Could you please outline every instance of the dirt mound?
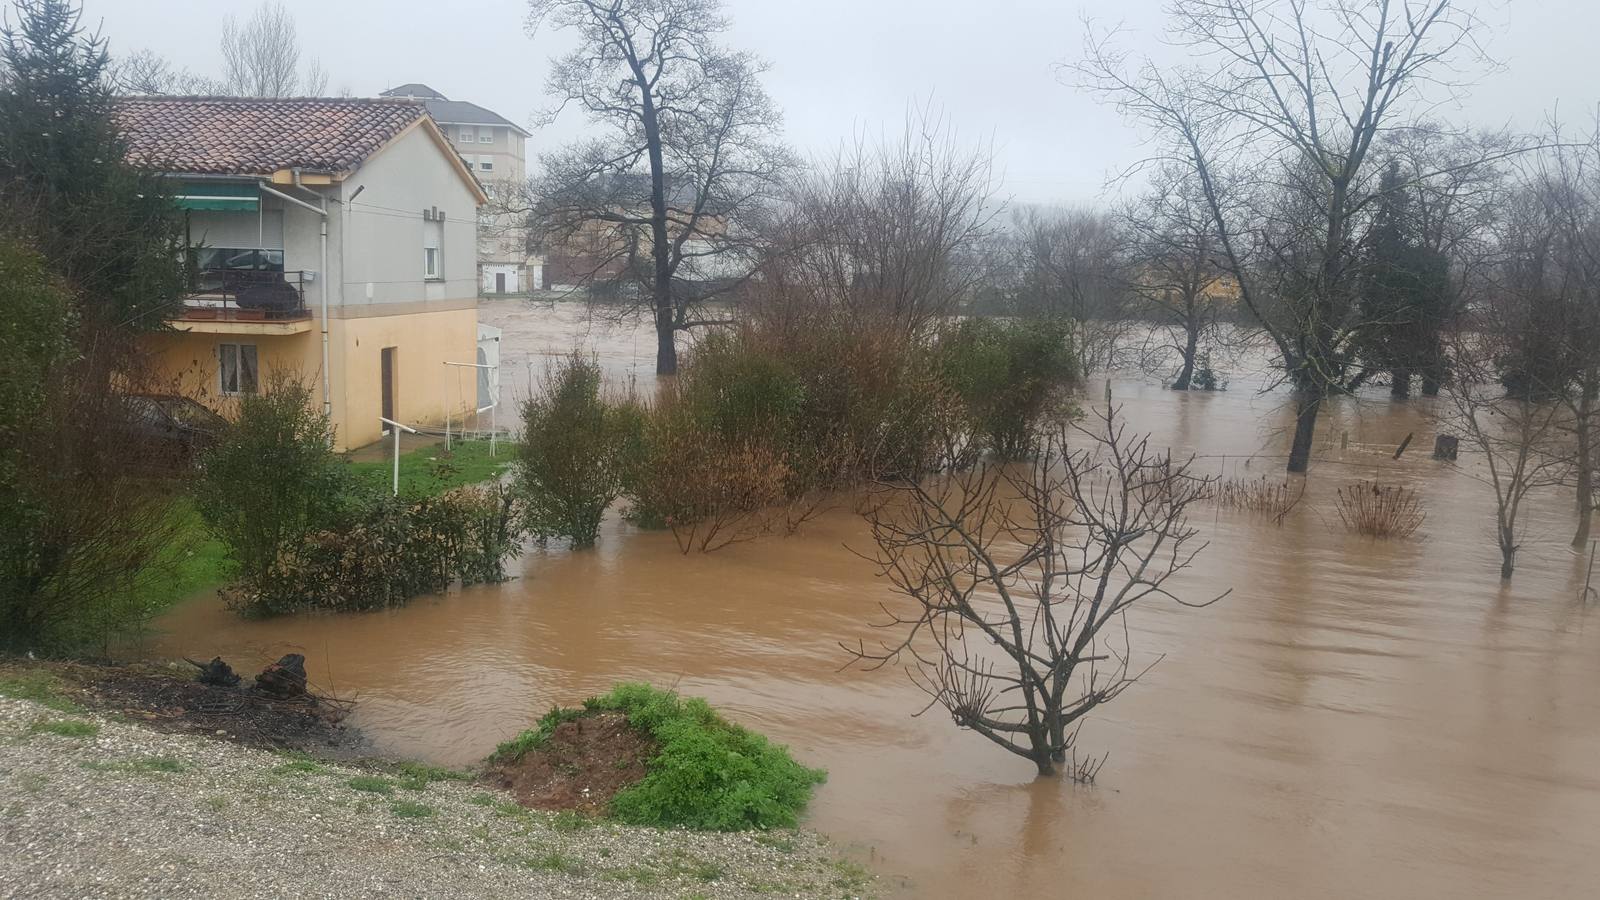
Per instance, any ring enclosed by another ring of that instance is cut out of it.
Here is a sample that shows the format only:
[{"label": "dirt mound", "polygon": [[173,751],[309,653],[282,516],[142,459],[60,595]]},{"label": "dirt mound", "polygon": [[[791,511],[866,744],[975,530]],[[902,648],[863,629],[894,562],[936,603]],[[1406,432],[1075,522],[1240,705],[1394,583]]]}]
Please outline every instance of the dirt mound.
[{"label": "dirt mound", "polygon": [[489,778],[511,791],[522,805],[543,810],[574,810],[592,815],[603,813],[615,794],[643,779],[647,773],[647,762],[658,752],[653,738],[632,727],[622,713],[607,712],[587,715],[561,723],[537,749],[529,750],[514,762],[493,764],[488,771]]}]

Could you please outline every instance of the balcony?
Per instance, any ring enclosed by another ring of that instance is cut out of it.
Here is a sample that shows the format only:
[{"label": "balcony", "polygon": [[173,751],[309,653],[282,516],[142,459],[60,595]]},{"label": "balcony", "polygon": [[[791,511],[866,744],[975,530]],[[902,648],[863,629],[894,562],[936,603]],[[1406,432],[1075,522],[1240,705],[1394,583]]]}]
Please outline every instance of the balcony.
[{"label": "balcony", "polygon": [[253,268],[237,266],[199,268],[193,289],[170,320],[176,329],[186,331],[231,334],[296,334],[311,330],[312,316],[304,301],[304,285],[316,274],[304,271],[284,271],[265,267]]}]

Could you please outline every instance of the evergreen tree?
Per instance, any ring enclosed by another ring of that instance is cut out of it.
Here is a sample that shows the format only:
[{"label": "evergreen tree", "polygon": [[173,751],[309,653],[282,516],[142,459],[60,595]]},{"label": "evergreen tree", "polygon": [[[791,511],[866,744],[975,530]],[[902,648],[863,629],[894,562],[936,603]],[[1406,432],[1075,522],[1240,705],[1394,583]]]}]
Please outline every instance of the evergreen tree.
[{"label": "evergreen tree", "polygon": [[157,328],[163,323],[160,311],[178,299],[186,282],[181,217],[156,176],[131,168],[116,125],[106,40],[82,29],[80,8],[69,0],[16,0],[17,24],[0,31],[0,230],[35,247],[54,271],[78,293],[85,323],[112,327]]},{"label": "evergreen tree", "polygon": [[1391,163],[1380,179],[1380,200],[1366,248],[1366,268],[1361,297],[1361,317],[1365,330],[1359,355],[1368,371],[1387,371],[1391,377],[1391,394],[1399,398],[1408,397],[1413,374],[1422,374],[1425,393],[1434,394],[1444,373],[1445,359],[1440,335],[1449,314],[1448,260],[1423,244],[1411,216],[1410,197],[1403,183],[1399,163]]}]

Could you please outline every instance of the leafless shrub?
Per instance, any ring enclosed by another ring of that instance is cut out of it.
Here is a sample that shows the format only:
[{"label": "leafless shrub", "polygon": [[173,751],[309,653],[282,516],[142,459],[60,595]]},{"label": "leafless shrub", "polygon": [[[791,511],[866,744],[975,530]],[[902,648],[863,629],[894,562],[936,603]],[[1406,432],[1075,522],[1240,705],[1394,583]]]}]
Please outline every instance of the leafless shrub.
[{"label": "leafless shrub", "polygon": [[[866,512],[877,550],[870,557],[897,592],[911,601],[910,609],[885,605],[889,626],[901,634],[876,648],[846,647],[855,661],[871,669],[904,661],[916,683],[963,728],[972,729],[1007,750],[1033,762],[1041,775],[1054,774],[1072,753],[1079,719],[1132,685],[1148,667],[1133,669],[1125,612],[1137,602],[1153,596],[1184,602],[1168,588],[1169,578],[1188,567],[1204,545],[1187,521],[1186,509],[1201,496],[1210,481],[1149,447],[1148,437],[1130,436],[1110,410],[1095,413],[1087,426],[1059,426],[1026,466],[986,465],[933,480],[882,484],[887,500]],[[1073,759],[1071,776],[1092,781],[1100,763]],[[1090,439],[1088,448],[1067,449],[1069,431]]]},{"label": "leafless shrub", "polygon": [[1415,533],[1425,519],[1420,500],[1415,491],[1400,485],[1384,485],[1376,481],[1362,481],[1338,489],[1337,506],[1340,519],[1349,532],[1376,538],[1405,538]]},{"label": "leafless shrub", "polygon": [[1264,514],[1272,518],[1279,524],[1298,505],[1304,494],[1304,481],[1288,479],[1276,480],[1265,475],[1254,478],[1234,478],[1217,481],[1209,487],[1205,498],[1226,509]]}]

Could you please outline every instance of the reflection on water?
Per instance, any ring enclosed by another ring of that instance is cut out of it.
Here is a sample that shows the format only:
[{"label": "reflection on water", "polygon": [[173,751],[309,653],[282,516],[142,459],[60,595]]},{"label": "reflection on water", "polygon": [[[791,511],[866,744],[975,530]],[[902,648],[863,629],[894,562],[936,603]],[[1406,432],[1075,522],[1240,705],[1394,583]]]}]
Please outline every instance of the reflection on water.
[{"label": "reflection on water", "polygon": [[[909,717],[924,701],[902,672],[842,672],[839,642],[867,638],[885,588],[846,546],[864,547],[865,527],[845,509],[821,517],[796,536],[733,546],[712,555],[680,555],[671,537],[610,521],[595,552],[531,551],[508,583],[462,590],[383,614],[240,621],[204,598],[166,616],[151,653],[226,658],[245,669],[291,650],[305,653],[320,685],[362,699],[353,721],[388,751],[448,763],[473,762],[556,702],[571,703],[624,678],[646,679],[707,697],[829,771],[807,821],[858,853],[909,897],[1066,896],[1100,890],[1106,897],[1592,897],[1600,871],[1600,636],[1579,596],[1585,561],[1568,550],[1570,498],[1552,495],[1534,503],[1514,585],[1500,586],[1488,491],[1464,456],[1460,470],[1430,460],[1426,403],[1337,402],[1325,417],[1304,503],[1280,528],[1247,514],[1197,507],[1210,547],[1182,578],[1196,596],[1233,586],[1231,597],[1205,611],[1152,603],[1130,613],[1135,653],[1166,658],[1124,697],[1092,714],[1080,740],[1111,757],[1094,788],[1033,779],[1031,766],[936,716]],[[1242,382],[1223,395],[1178,394],[1129,379],[1113,385],[1132,425],[1232,476],[1280,472],[1290,418],[1279,394],[1260,395]],[[581,334],[576,310],[494,305],[483,317],[506,328],[507,360],[595,345],[615,376],[649,373],[654,347],[647,330],[609,329]],[[1377,543],[1343,534],[1330,499],[1339,485],[1377,474],[1421,491],[1429,517],[1416,541]],[[1401,462],[1389,458],[1407,432],[1418,436]]]}]

